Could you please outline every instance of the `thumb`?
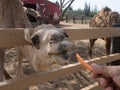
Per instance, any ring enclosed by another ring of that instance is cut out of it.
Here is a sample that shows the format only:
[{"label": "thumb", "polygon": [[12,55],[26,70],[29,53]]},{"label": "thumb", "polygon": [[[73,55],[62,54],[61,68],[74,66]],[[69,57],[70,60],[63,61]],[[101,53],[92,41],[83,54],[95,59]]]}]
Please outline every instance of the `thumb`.
[{"label": "thumb", "polygon": [[98,73],[96,74],[101,74],[106,77],[111,77],[110,72],[109,68],[110,70],[110,66],[108,66],[104,65],[100,66],[94,63],[90,65],[94,68],[93,69]]},{"label": "thumb", "polygon": [[103,71],[104,70],[100,67],[103,67],[98,65],[94,63],[92,64],[91,65],[95,71],[99,74],[101,74]]}]

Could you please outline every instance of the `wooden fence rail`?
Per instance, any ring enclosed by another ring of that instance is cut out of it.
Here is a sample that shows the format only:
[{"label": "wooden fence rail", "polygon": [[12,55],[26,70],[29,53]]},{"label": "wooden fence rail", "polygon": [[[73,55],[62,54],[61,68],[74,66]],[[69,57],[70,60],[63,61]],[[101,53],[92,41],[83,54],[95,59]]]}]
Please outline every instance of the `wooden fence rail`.
[{"label": "wooden fence rail", "polygon": [[[87,29],[83,28],[85,29],[63,29],[68,33],[69,37],[69,40],[75,40],[90,39],[104,37],[111,37],[120,36],[120,28],[85,28]],[[0,30],[0,47],[11,47],[19,45],[25,45],[29,44],[26,40],[25,42],[24,35],[24,30],[26,29],[20,28],[13,29],[11,28],[12,29],[6,28],[7,29],[3,28],[1,29]],[[30,29],[31,31],[32,33],[34,29]]]},{"label": "wooden fence rail", "polygon": [[[77,72],[83,69],[85,69],[78,63],[74,63],[76,64],[71,64],[67,65],[55,70],[42,72],[41,73],[37,73],[32,75],[22,77],[18,79],[19,78],[14,78],[10,80],[6,81],[0,83],[0,90],[21,90],[29,86],[35,85],[41,82],[52,80],[68,74]],[[111,37],[120,36],[120,32],[119,28],[90,28],[86,29],[64,29],[67,33],[69,36],[69,40],[77,40],[88,39],[104,37]],[[0,30],[0,47],[3,48],[16,46],[21,45],[28,45],[29,43],[25,41],[24,36],[24,30],[23,28],[19,29],[8,29],[4,30],[3,28],[1,29]],[[113,54],[106,56],[104,56],[96,58],[89,60],[88,64],[89,63],[92,63],[103,64],[119,59],[120,59],[120,55],[118,52],[117,54]],[[32,33],[34,29],[31,29],[31,31]],[[94,88],[90,90],[96,90],[95,88]],[[102,89],[97,89],[97,90],[101,90]],[[96,85],[93,87],[98,86]],[[97,88],[99,87],[95,87]]]},{"label": "wooden fence rail", "polygon": [[[55,70],[48,71],[42,72],[27,76],[25,76],[21,78],[15,78],[11,80],[5,81],[0,83],[0,90],[17,90],[15,89],[19,90],[23,90],[22,89],[27,87],[30,86],[35,85],[42,82],[47,81],[48,81],[58,78],[62,76],[68,75],[68,74],[77,72],[84,69],[81,65],[80,63],[74,63],[76,64],[71,64],[67,65]],[[95,58],[88,61],[88,63],[92,63],[103,64],[113,61],[120,58],[120,54],[111,54],[113,55],[103,56],[99,58]]]}]

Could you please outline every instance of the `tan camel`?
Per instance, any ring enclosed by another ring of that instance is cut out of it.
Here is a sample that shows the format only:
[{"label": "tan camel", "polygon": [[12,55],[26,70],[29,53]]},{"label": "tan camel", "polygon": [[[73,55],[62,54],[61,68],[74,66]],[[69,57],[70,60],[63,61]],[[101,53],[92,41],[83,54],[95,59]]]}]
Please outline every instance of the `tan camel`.
[{"label": "tan camel", "polygon": [[[115,25],[120,24],[120,17],[119,13],[115,12],[112,12],[110,8],[106,7],[102,9],[102,10],[98,12],[99,13],[95,15],[90,22],[89,26],[90,24],[90,27],[113,27]],[[105,45],[106,49],[106,54],[109,55],[110,53],[111,42],[111,38],[101,38],[106,41]],[[92,57],[92,49],[94,45],[94,44],[97,39],[90,39],[89,42],[90,40],[89,53],[91,59]]]},{"label": "tan camel", "polygon": [[[0,0],[0,27],[3,28],[18,28],[23,27],[21,28],[31,27],[31,25],[29,21],[28,20],[28,19],[26,15],[23,11],[22,4],[18,1],[20,0]],[[4,59],[5,49],[0,49],[0,81],[3,81],[4,77],[4,72],[3,67],[4,69]]]}]

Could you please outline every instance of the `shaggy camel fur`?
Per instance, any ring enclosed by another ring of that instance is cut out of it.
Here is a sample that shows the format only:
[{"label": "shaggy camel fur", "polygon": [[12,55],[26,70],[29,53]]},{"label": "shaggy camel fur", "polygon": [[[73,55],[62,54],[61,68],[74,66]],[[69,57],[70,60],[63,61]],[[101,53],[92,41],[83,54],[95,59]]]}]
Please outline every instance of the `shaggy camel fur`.
[{"label": "shaggy camel fur", "polygon": [[[106,7],[104,8],[99,12],[97,12],[99,13],[95,15],[90,22],[89,26],[90,24],[90,27],[113,27],[115,25],[120,24],[120,17],[119,13],[115,12],[112,12],[110,8]],[[106,41],[105,48],[106,46],[106,54],[109,55],[110,53],[111,42],[111,38],[101,38]],[[90,40],[89,53],[91,59],[92,57],[92,49],[94,45],[94,44],[97,39],[90,39],[89,42]]]},{"label": "shaggy camel fur", "polygon": [[[23,10],[21,2],[18,1],[20,0],[0,0],[0,27],[3,28],[17,28],[21,27],[22,28],[31,27],[31,25],[26,15]],[[0,81],[3,81],[4,79],[4,71],[6,71],[2,68],[4,68],[4,59],[5,49],[2,49],[1,47],[0,52]]]},{"label": "shaggy camel fur", "polygon": [[[64,61],[63,57],[68,57],[67,51],[69,46],[69,42],[65,39],[67,39],[67,35],[63,30],[55,28],[54,26],[50,25],[43,25],[36,28],[33,34],[30,33],[28,29],[25,30],[25,39],[31,43],[32,43],[32,45],[28,45],[20,46],[18,48],[18,70],[17,75],[20,76],[23,74],[22,67],[22,61],[23,55],[27,58],[32,65],[35,70],[37,71],[44,70],[56,64],[56,63],[60,63]],[[26,14],[23,9],[21,2],[18,0],[0,0],[0,27],[2,28],[30,28],[31,26],[31,25],[26,15]],[[5,49],[0,48],[0,81],[3,81],[4,79],[4,72],[6,75],[6,70],[4,70],[4,59]]]}]

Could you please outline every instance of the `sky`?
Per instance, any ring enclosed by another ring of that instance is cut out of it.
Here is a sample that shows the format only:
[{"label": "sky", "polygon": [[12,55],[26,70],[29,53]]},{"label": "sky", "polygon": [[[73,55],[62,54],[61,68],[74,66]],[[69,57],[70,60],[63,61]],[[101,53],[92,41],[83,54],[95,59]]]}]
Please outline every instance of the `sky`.
[{"label": "sky", "polygon": [[[111,8],[112,11],[116,11],[120,13],[120,0],[75,0],[72,5],[73,9],[75,10],[79,9],[83,9],[84,7],[84,3],[88,3],[89,4],[90,2],[91,9],[95,9],[95,5],[99,11],[100,10],[104,7],[107,6],[110,8]],[[56,2],[56,0],[50,0],[48,1]],[[59,1],[60,0],[58,0],[58,1]]]}]

